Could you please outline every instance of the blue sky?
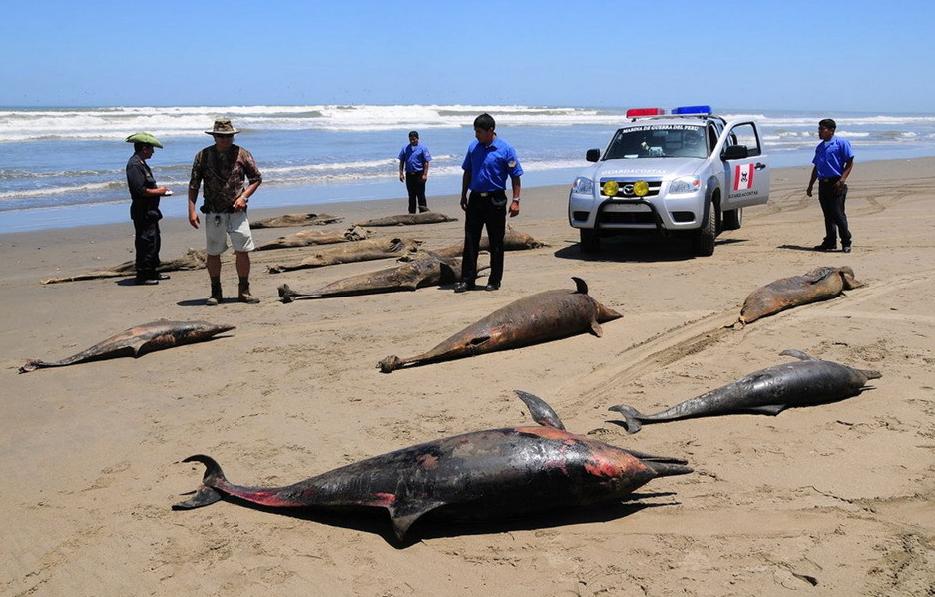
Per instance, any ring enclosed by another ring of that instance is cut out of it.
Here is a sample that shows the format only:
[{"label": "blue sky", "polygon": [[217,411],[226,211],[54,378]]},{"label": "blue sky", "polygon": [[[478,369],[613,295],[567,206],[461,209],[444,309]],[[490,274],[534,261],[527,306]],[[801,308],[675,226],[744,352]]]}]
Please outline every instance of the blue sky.
[{"label": "blue sky", "polygon": [[724,108],[898,112],[935,111],[935,33],[935,3],[919,1],[784,2],[576,1],[439,3],[425,2],[350,1],[322,3],[293,0],[242,1],[75,2],[6,0],[0,25],[0,106],[28,106],[461,103],[590,106],[670,105],[703,102]]}]

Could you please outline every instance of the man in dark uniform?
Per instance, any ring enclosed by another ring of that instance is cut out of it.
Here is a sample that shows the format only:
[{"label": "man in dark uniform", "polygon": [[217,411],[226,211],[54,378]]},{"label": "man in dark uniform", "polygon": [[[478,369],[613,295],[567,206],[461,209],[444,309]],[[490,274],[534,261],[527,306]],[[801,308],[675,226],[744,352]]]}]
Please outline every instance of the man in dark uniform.
[{"label": "man in dark uniform", "polygon": [[807,196],[811,198],[815,179],[819,180],[819,200],[823,213],[826,232],[822,243],[813,248],[817,251],[830,251],[836,248],[836,237],[840,235],[843,253],[850,253],[852,241],[845,212],[845,203],[847,192],[846,181],[853,167],[854,154],[848,140],[834,137],[837,123],[831,119],[824,119],[819,122],[818,133],[822,141],[816,148],[811,175],[806,192]]},{"label": "man in dark uniform", "polygon": [[490,248],[491,270],[486,291],[497,291],[502,281],[504,254],[503,245],[507,207],[505,184],[508,175],[512,181],[512,201],[509,206],[509,217],[518,216],[520,209],[521,176],[523,171],[513,147],[503,139],[497,137],[495,130],[495,120],[489,114],[483,113],[474,120],[475,140],[470,145],[462,165],[464,172],[462,182],[461,207],[466,212],[465,233],[462,266],[462,281],[455,286],[455,292],[459,293],[475,289],[476,268],[482,229],[486,227]]},{"label": "man in dark uniform", "polygon": [[161,243],[159,224],[162,214],[159,209],[160,197],[172,194],[166,187],[157,187],[153,174],[146,161],[153,156],[155,147],[163,148],[160,141],[150,133],[142,132],[129,136],[125,141],[134,143],[134,153],[130,158],[126,167],[127,182],[131,198],[130,214],[135,228],[136,268],[136,283],[143,285],[156,285],[161,280],[169,279],[169,275],[157,273],[156,269],[160,265],[159,254]]},{"label": "man in dark uniform", "polygon": [[416,213],[417,204],[420,213],[428,211],[425,194],[425,190],[429,169],[429,163],[432,159],[428,149],[419,143],[419,135],[417,131],[410,131],[408,135],[409,143],[401,149],[398,157],[399,161],[399,180],[406,183],[409,201],[408,210],[410,214]]}]

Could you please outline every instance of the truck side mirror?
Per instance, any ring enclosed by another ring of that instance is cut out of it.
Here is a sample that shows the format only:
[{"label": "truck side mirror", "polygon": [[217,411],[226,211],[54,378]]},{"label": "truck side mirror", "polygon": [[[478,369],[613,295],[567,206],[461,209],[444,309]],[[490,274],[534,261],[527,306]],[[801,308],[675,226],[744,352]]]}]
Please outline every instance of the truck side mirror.
[{"label": "truck side mirror", "polygon": [[590,162],[598,162],[600,158],[600,149],[589,149],[586,153],[586,160]]},{"label": "truck side mirror", "polygon": [[731,145],[726,147],[722,153],[722,159],[727,160],[744,159],[748,157],[748,148],[744,145]]}]

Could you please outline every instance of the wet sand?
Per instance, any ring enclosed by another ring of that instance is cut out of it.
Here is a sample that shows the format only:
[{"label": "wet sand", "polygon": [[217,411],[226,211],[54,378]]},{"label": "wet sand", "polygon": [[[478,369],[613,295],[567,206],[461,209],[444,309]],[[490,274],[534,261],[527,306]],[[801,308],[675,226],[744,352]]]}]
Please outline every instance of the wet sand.
[{"label": "wet sand", "polygon": [[[0,468],[4,481],[0,494],[0,593],[11,595],[327,595],[762,595],[807,594],[926,595],[935,589],[935,377],[935,159],[856,163],[846,207],[855,242],[852,254],[811,252],[824,233],[817,198],[805,198],[806,168],[774,170],[769,205],[745,210],[742,229],[721,234],[712,258],[692,258],[687,241],[608,241],[599,256],[583,256],[567,219],[567,186],[525,189],[517,227],[552,246],[508,255],[502,290],[454,295],[449,289],[279,304],[276,285],[307,291],[344,277],[391,266],[392,259],[270,275],[263,268],[314,248],[254,253],[253,291],[262,304],[202,306],[209,289],[206,271],[178,272],[158,287],[137,287],[115,279],[42,286],[38,280],[110,266],[134,257],[131,224],[1,235],[0,300],[5,312],[0,337]],[[388,517],[339,515],[286,516],[223,502],[191,512],[170,511],[180,494],[197,488],[204,469],[177,461],[197,452],[215,456],[233,482],[282,485],[379,453],[448,435],[532,421],[512,389],[532,391],[552,404],[569,430],[646,452],[687,458],[696,473],[653,481],[639,491],[641,498],[624,504],[487,524],[417,526],[410,546],[395,546]],[[784,411],[778,417],[738,415],[648,426],[632,437],[614,423],[608,407],[623,402],[649,413],[778,362],[786,347],[884,374],[869,392],[835,404]],[[421,353],[461,328],[519,297],[554,288],[575,288],[570,276],[585,278],[593,296],[625,316],[604,326],[604,337],[586,336],[381,375],[375,365],[383,356]],[[236,323],[230,336],[147,355],[16,374],[27,358],[61,359],[130,326],[162,317]],[[785,311],[736,331],[722,327],[734,320],[745,297],[758,286],[823,265],[850,265],[866,287],[829,301]],[[430,208],[460,218],[459,222],[375,230],[375,234],[413,236],[436,248],[460,241],[464,222],[455,196],[429,198]],[[405,199],[274,210],[252,209],[252,217],[319,210],[345,217],[344,224],[404,212]],[[173,219],[163,223],[163,257],[170,260],[204,244],[203,233]],[[227,296],[236,294],[236,279],[229,255],[222,275]],[[258,243],[295,230],[256,230]],[[262,187],[250,205],[262,206]]]}]

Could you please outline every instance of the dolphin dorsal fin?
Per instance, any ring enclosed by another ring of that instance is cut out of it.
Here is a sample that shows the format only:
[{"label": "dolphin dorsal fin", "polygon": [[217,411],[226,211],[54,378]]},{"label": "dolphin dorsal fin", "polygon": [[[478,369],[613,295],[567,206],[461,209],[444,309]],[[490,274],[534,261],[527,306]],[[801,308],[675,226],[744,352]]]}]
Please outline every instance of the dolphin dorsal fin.
[{"label": "dolphin dorsal fin", "polygon": [[789,356],[797,359],[804,360],[818,360],[802,351],[795,349],[786,349],[781,352],[780,355],[785,356]]},{"label": "dolphin dorsal fin", "polygon": [[565,430],[565,427],[556,412],[542,399],[530,393],[520,390],[513,390],[517,395],[526,405],[530,412],[534,421],[543,426],[552,427],[561,430]]},{"label": "dolphin dorsal fin", "polygon": [[587,284],[583,279],[576,277],[571,277],[576,284],[577,288],[576,292],[580,294],[588,295],[588,288]]}]

